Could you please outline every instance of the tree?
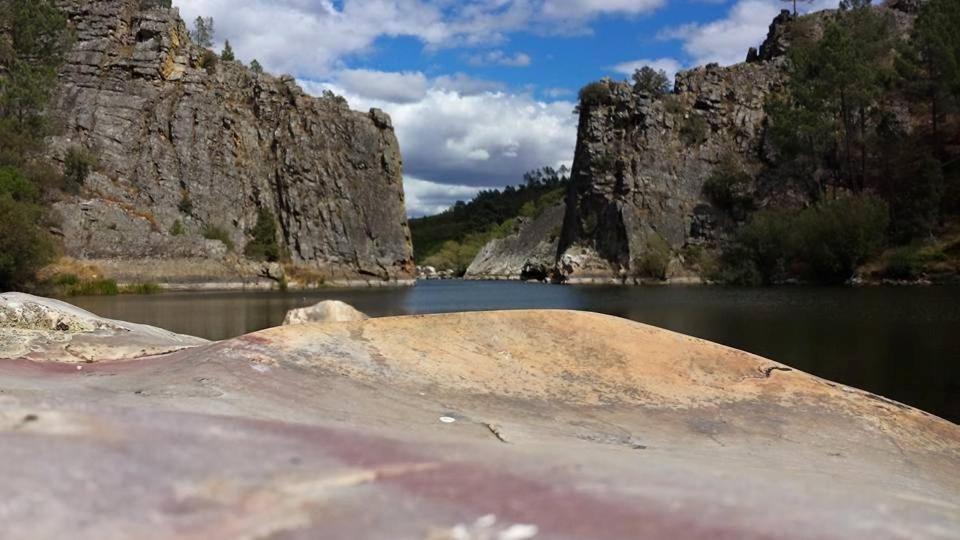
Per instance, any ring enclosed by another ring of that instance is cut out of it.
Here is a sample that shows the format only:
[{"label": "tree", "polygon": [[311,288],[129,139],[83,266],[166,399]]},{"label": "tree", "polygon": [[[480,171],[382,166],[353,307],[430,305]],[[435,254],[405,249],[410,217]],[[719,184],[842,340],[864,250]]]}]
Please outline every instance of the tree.
[{"label": "tree", "polygon": [[253,59],[250,65],[251,72],[252,71],[259,74],[263,73],[263,68],[257,59]]},{"label": "tree", "polygon": [[649,66],[645,66],[635,71],[632,77],[634,84],[634,90],[637,92],[650,94],[658,97],[666,94],[670,92],[671,88],[670,82],[664,70],[657,70]]},{"label": "tree", "polygon": [[190,35],[195,44],[206,49],[212,47],[215,33],[214,22],[213,17],[198,17],[195,19],[194,28]]},{"label": "tree", "polygon": [[226,40],[225,43],[224,48],[221,54],[221,60],[226,61],[235,61],[236,59],[235,55],[229,40]]},{"label": "tree", "polygon": [[276,221],[274,214],[269,209],[261,208],[258,212],[257,221],[250,233],[253,238],[245,247],[245,255],[252,259],[273,262],[279,261],[283,255],[283,251],[277,239],[278,235]]}]

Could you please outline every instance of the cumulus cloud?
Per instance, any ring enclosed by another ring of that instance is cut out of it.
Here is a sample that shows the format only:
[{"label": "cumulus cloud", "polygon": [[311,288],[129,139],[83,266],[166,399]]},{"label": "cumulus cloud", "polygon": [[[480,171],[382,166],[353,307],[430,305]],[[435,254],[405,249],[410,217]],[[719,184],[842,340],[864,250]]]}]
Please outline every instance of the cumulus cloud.
[{"label": "cumulus cloud", "polygon": [[664,71],[670,81],[674,80],[676,74],[682,67],[681,63],[677,60],[673,58],[661,58],[657,59],[643,59],[620,63],[613,67],[614,71],[631,77],[635,71],[645,66]]},{"label": "cumulus cloud", "polygon": [[[777,0],[740,0],[730,9],[725,18],[703,24],[693,23],[666,29],[659,34],[661,39],[683,41],[683,51],[690,56],[695,66],[714,62],[723,65],[729,65],[744,61],[749,47],[758,46],[764,39],[772,20],[787,5]],[[804,2],[797,5],[805,12],[834,8],[838,5],[838,0],[815,0],[809,3]]]},{"label": "cumulus cloud", "polygon": [[501,50],[496,50],[474,55],[469,58],[469,63],[475,66],[496,65],[511,67],[527,67],[533,62],[530,56],[522,52],[511,55]]},{"label": "cumulus cloud", "polygon": [[428,84],[427,79],[421,72],[389,72],[361,69],[340,70],[336,78],[337,82],[346,92],[393,103],[410,103],[422,100],[426,95]]},{"label": "cumulus cloud", "polygon": [[[306,91],[317,95],[327,89],[346,97],[353,108],[363,110],[373,107],[381,108],[391,115],[404,158],[405,173],[415,180],[412,184],[420,193],[408,193],[409,212],[431,212],[437,208],[447,206],[481,189],[520,183],[524,172],[544,166],[571,165],[576,139],[576,117],[572,112],[576,104],[570,101],[544,102],[527,93],[514,93],[491,89],[466,93],[451,85],[451,76],[430,80],[424,96],[418,100],[387,100],[364,87],[355,92],[335,83],[299,81]],[[483,83],[460,77],[461,86],[479,85]],[[428,192],[425,182],[434,187]],[[448,190],[440,186],[454,186]]]},{"label": "cumulus cloud", "polygon": [[[662,5],[663,0],[389,0],[190,0],[174,0],[188,22],[201,15],[215,17],[218,37],[230,40],[239,58],[249,61],[256,57],[269,71],[294,73],[299,76],[320,79],[343,67],[344,58],[370,51],[380,37],[414,37],[430,49],[459,46],[495,45],[504,41],[510,33],[522,31],[562,32],[571,27],[582,27],[593,17],[606,13],[638,14],[648,12]],[[504,54],[504,58],[519,66],[529,64],[530,57]]]},{"label": "cumulus cloud", "polygon": [[444,184],[420,179],[410,176],[405,176],[404,185],[407,212],[410,217],[417,217],[437,214],[449,208],[458,200],[466,201],[472,199],[478,192],[485,188],[471,186]]}]

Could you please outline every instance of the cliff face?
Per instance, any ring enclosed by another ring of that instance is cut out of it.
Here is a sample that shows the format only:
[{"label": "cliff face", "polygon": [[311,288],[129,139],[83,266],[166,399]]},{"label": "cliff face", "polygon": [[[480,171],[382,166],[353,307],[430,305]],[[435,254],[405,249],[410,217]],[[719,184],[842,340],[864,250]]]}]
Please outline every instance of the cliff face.
[{"label": "cliff face", "polygon": [[720,216],[703,197],[703,184],[718,164],[734,155],[746,170],[757,170],[763,149],[765,98],[783,85],[781,60],[740,64],[726,68],[707,66],[678,74],[675,93],[660,97],[635,92],[629,83],[602,82],[610,96],[602,102],[582,105],[576,151],[563,234],[560,241],[560,272],[568,279],[621,276],[634,274],[640,260],[651,244],[667,244],[672,250],[717,241]]},{"label": "cliff face", "polygon": [[412,251],[404,206],[400,154],[389,116],[375,109],[366,114],[352,111],[340,97],[309,97],[289,78],[257,74],[236,62],[211,63],[202,49],[192,44],[176,9],[141,9],[139,0],[57,0],[76,31],[76,43],[62,72],[53,111],[65,129],[51,146],[54,159],[63,159],[69,149],[81,146],[95,156],[97,164],[78,195],[54,205],[62,220],[62,237],[68,256],[100,262],[114,278],[159,281],[212,281],[256,279],[258,273],[278,280],[278,270],[245,260],[243,254],[261,208],[275,216],[280,242],[293,264],[327,280],[391,281],[411,277]]},{"label": "cliff face", "polygon": [[561,203],[546,210],[534,219],[524,218],[515,234],[505,238],[492,240],[483,247],[466,271],[465,279],[545,280],[552,272],[556,257],[559,238],[566,207]]}]

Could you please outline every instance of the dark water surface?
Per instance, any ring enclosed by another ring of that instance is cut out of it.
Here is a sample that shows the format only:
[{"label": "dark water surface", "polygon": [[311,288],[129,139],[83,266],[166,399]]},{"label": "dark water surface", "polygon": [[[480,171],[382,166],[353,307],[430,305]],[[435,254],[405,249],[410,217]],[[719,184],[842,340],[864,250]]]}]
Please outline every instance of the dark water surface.
[{"label": "dark water surface", "polygon": [[218,340],[281,324],[287,310],[327,299],[340,299],[373,316],[498,309],[557,308],[595,311],[632,319],[728,345],[776,360],[814,374],[890,397],[960,423],[960,287],[842,288],[791,287],[772,288],[563,286],[502,282],[431,281],[413,288],[274,293],[201,293],[85,298],[70,299],[73,303],[105,317],[151,324],[177,332]]}]

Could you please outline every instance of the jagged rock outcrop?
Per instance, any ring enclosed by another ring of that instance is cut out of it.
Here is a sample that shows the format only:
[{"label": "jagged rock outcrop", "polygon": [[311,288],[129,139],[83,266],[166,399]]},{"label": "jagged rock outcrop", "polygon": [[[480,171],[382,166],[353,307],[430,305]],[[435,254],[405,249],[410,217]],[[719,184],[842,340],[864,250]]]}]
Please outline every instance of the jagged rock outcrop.
[{"label": "jagged rock outcrop", "polygon": [[627,277],[637,272],[638,262],[652,243],[665,243],[675,252],[688,244],[702,244],[716,240],[720,216],[703,197],[702,186],[718,163],[735,156],[745,169],[758,169],[763,146],[766,97],[783,86],[782,61],[741,64],[725,68],[713,64],[677,74],[676,92],[659,98],[636,92],[628,83],[601,81],[601,100],[582,105],[575,156],[560,251],[559,271],[568,279]]},{"label": "jagged rock outcrop", "polygon": [[491,240],[482,248],[468,268],[464,277],[468,279],[525,280],[545,281],[552,274],[555,263],[559,238],[566,207],[561,203],[546,210],[534,219],[522,218],[515,234],[505,238]]},{"label": "jagged rock outcrop", "polygon": [[[559,246],[556,276],[562,281],[638,281],[648,271],[650,255],[668,251],[667,277],[675,275],[688,282],[693,262],[685,256],[716,247],[726,238],[734,223],[729,215],[715,207],[704,192],[704,184],[720,165],[731,163],[755,179],[752,188],[762,200],[797,197],[792,193],[779,193],[760,177],[765,165],[776,158],[766,138],[767,116],[764,108],[770,96],[786,88],[786,51],[795,39],[817,40],[836,11],[821,11],[798,19],[785,10],[772,22],[766,42],[749,53],[747,62],[723,68],[713,64],[678,73],[673,93],[655,97],[636,90],[628,83],[605,80],[590,86],[581,107],[577,142],[563,231]],[[903,32],[912,25],[912,15],[893,9],[894,18]]]},{"label": "jagged rock outcrop", "polygon": [[83,147],[96,157],[96,166],[77,197],[68,197],[54,206],[63,223],[59,229],[68,255],[88,261],[103,261],[107,274],[118,279],[180,282],[277,280],[276,270],[249,263],[242,257],[261,208],[275,216],[281,243],[294,265],[307,269],[326,283],[348,280],[383,282],[412,278],[412,249],[405,215],[400,152],[389,116],[378,110],[363,113],[351,111],[343,99],[330,95],[318,98],[306,95],[291,78],[257,74],[237,62],[218,61],[192,43],[176,9],[142,9],[140,0],[57,0],[76,32],[76,42],[62,71],[53,109],[65,129],[52,143],[51,157],[62,160],[70,148]]},{"label": "jagged rock outcrop", "polygon": [[343,301],[327,300],[318,303],[312,306],[290,310],[287,313],[283,322],[283,326],[290,325],[329,322],[346,322],[364,320],[370,317]]}]

